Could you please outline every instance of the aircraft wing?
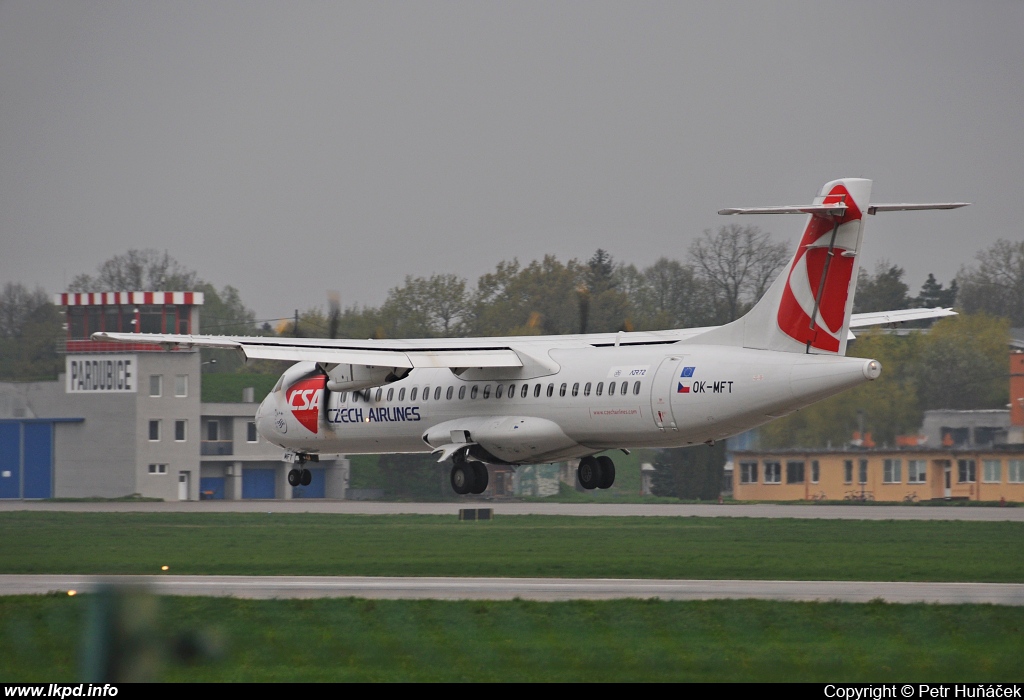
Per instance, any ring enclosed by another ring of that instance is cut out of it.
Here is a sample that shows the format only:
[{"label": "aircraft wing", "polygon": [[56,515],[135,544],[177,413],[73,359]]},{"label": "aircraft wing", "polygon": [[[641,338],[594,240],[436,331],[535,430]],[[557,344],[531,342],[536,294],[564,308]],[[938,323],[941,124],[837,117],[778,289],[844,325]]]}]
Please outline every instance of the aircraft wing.
[{"label": "aircraft wing", "polygon": [[911,309],[851,314],[850,328],[897,323],[909,321],[945,317],[958,314],[950,308],[930,308],[926,309]]}]

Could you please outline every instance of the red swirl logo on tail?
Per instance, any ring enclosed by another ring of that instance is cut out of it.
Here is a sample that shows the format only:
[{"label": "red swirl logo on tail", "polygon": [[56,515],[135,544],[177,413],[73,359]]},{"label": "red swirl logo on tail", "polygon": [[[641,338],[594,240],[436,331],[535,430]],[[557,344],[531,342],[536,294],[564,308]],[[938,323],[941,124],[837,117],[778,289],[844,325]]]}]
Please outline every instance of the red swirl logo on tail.
[{"label": "red swirl logo on tail", "polygon": [[318,374],[301,380],[291,386],[286,393],[287,403],[298,422],[308,430],[314,434],[318,433],[319,414],[326,382],[326,375]]},{"label": "red swirl logo on tail", "polygon": [[[830,219],[813,215],[804,232],[784,289],[777,316],[780,329],[796,341],[824,351],[838,352],[844,322],[850,283],[855,263],[854,256],[846,257],[842,253],[855,251],[857,230],[856,224],[852,233],[843,233],[847,223],[860,221],[862,214],[846,187],[840,184],[833,187],[824,199],[823,204],[844,203],[848,208],[840,221],[831,263],[828,262],[834,222]],[[821,290],[815,322],[810,323],[820,286]],[[822,274],[826,275],[822,284]]]}]

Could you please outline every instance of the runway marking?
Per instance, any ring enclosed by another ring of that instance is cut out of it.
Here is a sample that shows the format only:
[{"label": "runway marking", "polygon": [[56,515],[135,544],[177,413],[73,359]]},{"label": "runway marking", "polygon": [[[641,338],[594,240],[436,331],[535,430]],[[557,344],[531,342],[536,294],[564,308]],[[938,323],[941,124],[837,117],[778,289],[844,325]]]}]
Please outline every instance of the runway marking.
[{"label": "runway marking", "polygon": [[145,587],[157,594],[273,599],[348,597],[387,599],[490,600],[510,600],[516,598],[540,601],[588,599],[657,598],[668,600],[755,599],[790,601],[818,601],[914,603],[1024,605],[1024,583],[934,582],[810,581],[619,579],[468,578],[431,577],[229,576],[94,576],[68,575],[0,575],[0,595],[37,594],[75,590],[80,594],[90,592],[102,584]]}]

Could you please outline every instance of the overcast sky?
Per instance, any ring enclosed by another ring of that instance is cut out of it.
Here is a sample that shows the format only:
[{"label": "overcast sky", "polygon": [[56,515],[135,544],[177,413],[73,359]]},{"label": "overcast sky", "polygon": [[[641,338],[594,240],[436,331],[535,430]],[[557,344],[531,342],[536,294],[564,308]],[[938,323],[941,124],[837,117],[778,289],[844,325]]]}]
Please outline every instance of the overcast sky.
[{"label": "overcast sky", "polygon": [[[1024,3],[941,1],[821,2],[413,2],[0,1],[0,282],[17,281],[58,292],[69,279],[130,248],[163,249],[216,285],[234,284],[262,319],[325,303],[326,289],[340,290],[344,304],[377,304],[406,276],[453,272],[474,280],[504,258],[588,257],[598,246],[642,267],[662,256],[684,259],[689,243],[706,228],[735,221],[715,215],[722,207],[805,203],[830,179],[849,175],[874,179],[874,201],[970,200],[975,206],[953,212],[896,213],[869,218],[863,262],[870,267],[881,257],[903,266],[913,293],[931,271],[946,283],[980,249],[1001,237],[1019,241],[1024,159]],[[798,217],[746,218],[794,245],[802,223]]]}]

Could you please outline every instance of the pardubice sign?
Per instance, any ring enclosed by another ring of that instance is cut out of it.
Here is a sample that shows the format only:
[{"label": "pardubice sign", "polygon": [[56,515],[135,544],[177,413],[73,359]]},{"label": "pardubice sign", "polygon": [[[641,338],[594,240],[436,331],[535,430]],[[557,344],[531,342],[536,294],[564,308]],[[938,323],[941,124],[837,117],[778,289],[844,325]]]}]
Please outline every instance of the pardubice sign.
[{"label": "pardubice sign", "polygon": [[66,393],[135,393],[137,389],[137,355],[103,355],[66,355]]}]

